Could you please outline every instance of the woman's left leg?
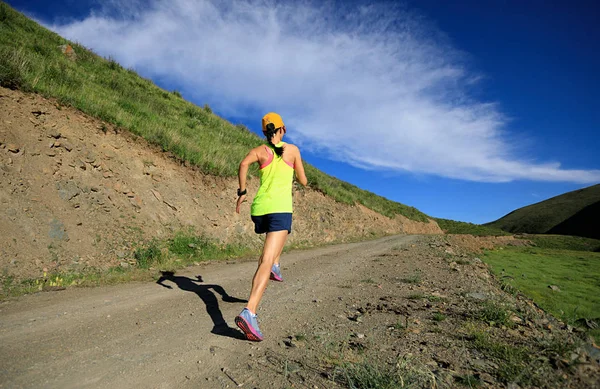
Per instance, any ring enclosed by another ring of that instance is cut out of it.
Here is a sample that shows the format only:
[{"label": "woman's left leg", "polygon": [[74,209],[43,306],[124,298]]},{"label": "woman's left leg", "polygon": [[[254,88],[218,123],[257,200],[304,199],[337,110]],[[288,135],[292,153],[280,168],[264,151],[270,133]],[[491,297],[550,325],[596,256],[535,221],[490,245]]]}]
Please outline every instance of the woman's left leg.
[{"label": "woman's left leg", "polygon": [[262,255],[259,259],[259,263],[253,279],[251,292],[247,307],[252,313],[256,313],[261,299],[265,290],[270,277],[271,269],[276,259],[280,256],[286,241],[288,234],[288,230],[284,230],[267,233]]}]

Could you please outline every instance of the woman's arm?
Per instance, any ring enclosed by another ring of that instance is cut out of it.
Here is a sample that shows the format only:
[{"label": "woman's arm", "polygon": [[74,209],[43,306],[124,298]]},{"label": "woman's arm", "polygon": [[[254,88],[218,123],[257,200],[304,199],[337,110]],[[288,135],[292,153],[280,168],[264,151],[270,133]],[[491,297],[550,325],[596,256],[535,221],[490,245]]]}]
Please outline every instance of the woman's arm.
[{"label": "woman's arm", "polygon": [[[246,184],[247,174],[249,167],[252,163],[258,162],[258,155],[256,149],[252,149],[247,155],[240,163],[238,172],[239,190],[243,193],[246,189]],[[236,212],[240,214],[240,207],[247,195],[243,195],[238,197],[236,208]]]},{"label": "woman's arm", "polygon": [[295,147],[295,154],[294,167],[296,178],[299,183],[304,186],[307,186],[307,177],[306,177],[304,168],[302,162],[300,151],[298,147]]}]

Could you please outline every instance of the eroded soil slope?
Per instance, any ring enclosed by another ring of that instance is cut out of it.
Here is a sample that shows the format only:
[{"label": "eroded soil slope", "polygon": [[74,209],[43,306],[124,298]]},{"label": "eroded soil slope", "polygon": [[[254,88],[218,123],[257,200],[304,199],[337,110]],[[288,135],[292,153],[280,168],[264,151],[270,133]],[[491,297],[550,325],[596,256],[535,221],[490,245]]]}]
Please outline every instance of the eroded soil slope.
[{"label": "eroded soil slope", "polygon": [[[242,215],[235,214],[234,207],[237,180],[203,175],[141,139],[74,110],[38,96],[0,88],[0,243],[0,270],[6,275],[22,278],[37,277],[45,271],[103,268],[131,262],[133,245],[152,238],[165,238],[182,229],[194,228],[195,232],[225,242],[239,242],[251,245],[260,245],[259,239],[253,232],[247,203]],[[349,206],[337,203],[312,189],[295,191],[294,233],[289,242],[311,245],[398,233],[442,233],[436,223],[418,223],[401,216],[391,219],[360,206]],[[256,193],[258,179],[250,179],[248,192]]]}]

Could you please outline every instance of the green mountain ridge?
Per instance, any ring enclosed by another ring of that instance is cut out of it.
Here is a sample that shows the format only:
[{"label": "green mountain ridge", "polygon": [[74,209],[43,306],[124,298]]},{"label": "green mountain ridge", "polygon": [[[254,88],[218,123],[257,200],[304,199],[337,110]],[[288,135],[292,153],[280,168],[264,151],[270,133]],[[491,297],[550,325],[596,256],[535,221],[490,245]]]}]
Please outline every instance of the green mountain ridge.
[{"label": "green mountain ridge", "polygon": [[592,186],[563,194],[513,211],[497,220],[483,225],[496,228],[513,233],[552,234],[580,236],[589,238],[600,239],[600,183]]},{"label": "green mountain ridge", "polygon": [[[178,91],[165,91],[149,80],[142,78],[133,69],[126,69],[112,59],[102,58],[78,43],[70,42],[11,8],[6,3],[0,2],[0,86],[37,93],[45,97],[56,99],[60,104],[72,106],[87,114],[132,132],[159,146],[207,174],[226,177],[236,177],[238,164],[248,149],[261,144],[262,140],[241,124],[235,125],[215,115],[208,105],[199,107],[183,99]],[[310,186],[341,203],[352,204],[361,204],[374,211],[389,217],[401,215],[416,221],[427,222],[431,218],[414,207],[392,201],[326,174],[307,163],[306,171]],[[60,48],[70,44],[75,55],[66,56]],[[258,175],[255,168],[249,174]]]}]

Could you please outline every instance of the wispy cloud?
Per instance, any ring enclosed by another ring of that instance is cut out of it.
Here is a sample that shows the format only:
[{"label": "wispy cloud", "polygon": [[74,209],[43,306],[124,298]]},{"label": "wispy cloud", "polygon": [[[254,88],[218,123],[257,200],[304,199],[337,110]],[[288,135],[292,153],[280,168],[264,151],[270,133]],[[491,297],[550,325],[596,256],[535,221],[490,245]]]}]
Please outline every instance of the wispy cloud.
[{"label": "wispy cloud", "polygon": [[295,142],[308,149],[325,151],[329,157],[361,168],[422,173],[475,181],[504,182],[518,179],[588,183],[600,181],[600,170],[563,170],[558,162],[542,163],[520,157],[507,129],[508,121],[496,103],[473,100],[468,91],[482,77],[464,64],[463,55],[452,47],[442,33],[425,20],[400,8],[387,5],[349,6],[321,2],[284,4],[261,1],[156,0],[137,8],[137,2],[113,2],[83,20],[48,26],[63,36],[80,42],[102,55],[114,57],[126,67],[133,67],[147,76],[171,80],[184,87],[186,96],[200,97],[225,115],[240,116],[240,112],[249,109],[259,112],[274,110],[281,112]]}]

